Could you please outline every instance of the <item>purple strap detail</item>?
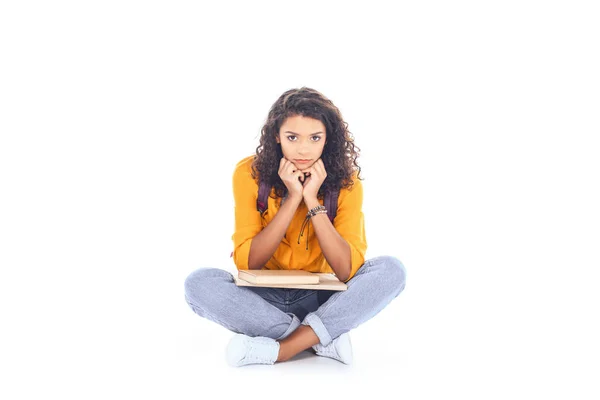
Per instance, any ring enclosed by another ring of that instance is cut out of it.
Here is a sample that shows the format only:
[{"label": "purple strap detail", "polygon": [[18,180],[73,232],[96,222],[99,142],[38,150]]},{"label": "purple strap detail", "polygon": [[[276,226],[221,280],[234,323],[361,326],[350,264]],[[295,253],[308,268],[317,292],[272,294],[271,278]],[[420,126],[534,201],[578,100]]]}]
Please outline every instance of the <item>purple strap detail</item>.
[{"label": "purple strap detail", "polygon": [[267,184],[266,182],[261,181],[259,187],[259,189],[257,201],[257,212],[258,210],[261,214],[268,209],[268,197],[271,190],[271,189]]},{"label": "purple strap detail", "polygon": [[327,191],[325,195],[324,200],[324,205],[327,210],[328,217],[330,220],[332,224],[334,220],[337,212],[337,205],[339,192],[331,192]]}]

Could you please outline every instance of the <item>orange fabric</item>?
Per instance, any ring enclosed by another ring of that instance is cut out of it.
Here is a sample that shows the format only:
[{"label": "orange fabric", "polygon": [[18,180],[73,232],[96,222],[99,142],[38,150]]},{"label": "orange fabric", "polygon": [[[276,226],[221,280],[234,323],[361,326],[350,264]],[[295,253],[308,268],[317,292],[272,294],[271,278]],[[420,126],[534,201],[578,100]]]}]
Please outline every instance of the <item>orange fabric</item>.
[{"label": "orange fabric", "polygon": [[[274,217],[280,207],[281,199],[268,198],[268,208],[262,217],[256,207],[256,203],[258,195],[258,183],[251,177],[251,166],[254,156],[250,156],[241,160],[236,166],[233,176],[233,190],[235,206],[235,231],[232,237],[234,247],[233,259],[238,270],[247,270],[249,253],[252,240]],[[264,268],[273,269],[305,270],[311,272],[334,273],[323,255],[315,232],[312,226],[308,238],[308,250],[306,250],[306,240],[307,228],[298,245],[298,238],[302,224],[308,211],[303,201],[299,206],[289,226],[285,236],[273,255]],[[364,223],[364,216],[362,212],[363,190],[361,181],[356,179],[356,171],[353,176],[354,185],[351,190],[344,188],[339,193],[337,213],[333,224],[336,230],[349,244],[351,251],[351,273],[346,282],[353,277],[364,262],[367,245]],[[319,200],[319,204],[323,204],[323,200]]]}]

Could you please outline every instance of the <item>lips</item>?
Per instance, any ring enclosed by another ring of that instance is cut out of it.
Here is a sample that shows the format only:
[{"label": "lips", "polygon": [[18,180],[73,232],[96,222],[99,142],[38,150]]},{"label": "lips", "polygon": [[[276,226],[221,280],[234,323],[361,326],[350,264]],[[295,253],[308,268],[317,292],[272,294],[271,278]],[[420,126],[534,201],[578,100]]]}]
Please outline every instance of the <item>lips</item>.
[{"label": "lips", "polygon": [[307,160],[295,159],[294,161],[301,163],[306,163],[311,161],[312,160]]}]

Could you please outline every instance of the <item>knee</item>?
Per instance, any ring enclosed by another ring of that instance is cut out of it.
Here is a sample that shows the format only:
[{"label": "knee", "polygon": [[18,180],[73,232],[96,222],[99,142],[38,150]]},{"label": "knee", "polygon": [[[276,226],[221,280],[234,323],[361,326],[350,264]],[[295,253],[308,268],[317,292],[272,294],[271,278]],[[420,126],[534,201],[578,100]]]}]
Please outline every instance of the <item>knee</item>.
[{"label": "knee", "polygon": [[398,258],[391,256],[383,256],[382,259],[385,266],[386,276],[388,281],[393,287],[397,292],[398,294],[404,290],[406,283],[406,269],[404,265]]},{"label": "knee", "polygon": [[188,301],[200,302],[200,298],[207,294],[216,287],[216,280],[231,277],[231,274],[224,270],[216,268],[200,268],[189,274],[184,283],[185,295]]}]

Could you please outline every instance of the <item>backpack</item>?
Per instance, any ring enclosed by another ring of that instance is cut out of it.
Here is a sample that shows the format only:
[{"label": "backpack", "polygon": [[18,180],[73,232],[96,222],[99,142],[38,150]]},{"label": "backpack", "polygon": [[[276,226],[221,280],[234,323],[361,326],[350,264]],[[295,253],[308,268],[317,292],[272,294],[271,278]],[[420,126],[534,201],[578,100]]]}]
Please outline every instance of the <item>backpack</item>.
[{"label": "backpack", "polygon": [[[336,215],[337,209],[339,192],[326,191],[324,197],[324,205],[327,210],[327,214],[332,224]],[[268,197],[272,188],[264,181],[260,181],[257,202],[257,209],[261,214],[268,209]]]}]

